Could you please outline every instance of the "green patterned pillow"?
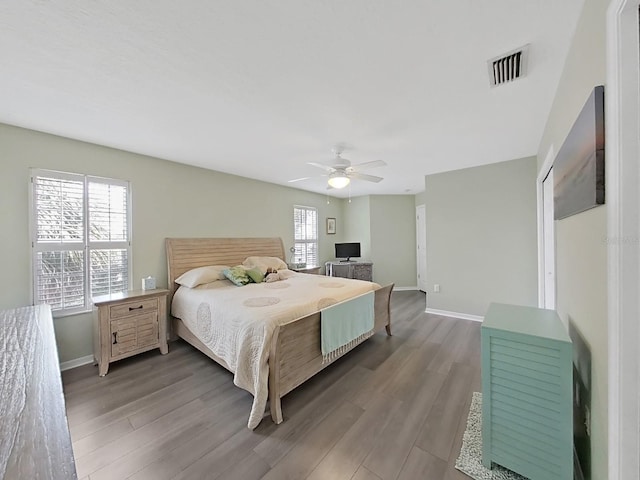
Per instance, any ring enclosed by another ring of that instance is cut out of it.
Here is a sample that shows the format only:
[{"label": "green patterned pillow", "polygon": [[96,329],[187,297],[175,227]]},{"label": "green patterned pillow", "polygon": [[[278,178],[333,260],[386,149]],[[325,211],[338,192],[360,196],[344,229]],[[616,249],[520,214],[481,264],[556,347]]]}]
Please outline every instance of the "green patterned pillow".
[{"label": "green patterned pillow", "polygon": [[223,270],[223,275],[237,286],[244,286],[252,281],[248,275],[246,270],[241,266],[236,266],[228,269]]},{"label": "green patterned pillow", "polygon": [[265,276],[260,269],[258,267],[246,270],[246,274],[249,276],[252,281],[256,283],[260,283],[264,281]]}]

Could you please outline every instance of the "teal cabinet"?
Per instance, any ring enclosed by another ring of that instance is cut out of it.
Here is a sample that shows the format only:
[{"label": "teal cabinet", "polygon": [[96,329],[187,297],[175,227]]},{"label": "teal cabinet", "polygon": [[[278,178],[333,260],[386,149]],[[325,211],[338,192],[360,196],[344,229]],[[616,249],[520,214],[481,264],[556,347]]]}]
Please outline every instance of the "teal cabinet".
[{"label": "teal cabinet", "polygon": [[555,311],[536,308],[493,303],[487,311],[481,330],[482,352],[482,387],[483,391],[482,418],[483,464],[489,469],[494,462],[533,480],[573,480],[572,375],[572,343],[566,330]]}]

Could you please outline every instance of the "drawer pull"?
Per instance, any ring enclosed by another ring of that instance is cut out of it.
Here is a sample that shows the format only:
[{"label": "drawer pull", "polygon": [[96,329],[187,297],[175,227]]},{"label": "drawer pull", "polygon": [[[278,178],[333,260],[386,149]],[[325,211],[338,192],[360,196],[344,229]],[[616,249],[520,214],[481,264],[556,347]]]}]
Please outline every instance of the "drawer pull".
[{"label": "drawer pull", "polygon": [[143,305],[138,306],[140,307],[129,307],[129,311],[141,309],[143,308]]},{"label": "drawer pull", "polygon": [[113,332],[113,340],[112,344],[116,344],[118,343],[117,340],[117,332]]}]

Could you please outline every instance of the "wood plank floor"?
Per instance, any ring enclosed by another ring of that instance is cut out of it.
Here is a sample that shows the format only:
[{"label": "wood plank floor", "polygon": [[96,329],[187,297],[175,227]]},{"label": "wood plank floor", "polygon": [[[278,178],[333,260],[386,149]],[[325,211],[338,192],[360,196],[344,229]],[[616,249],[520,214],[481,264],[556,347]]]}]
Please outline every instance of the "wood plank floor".
[{"label": "wood plank floor", "polygon": [[283,398],[284,424],[274,425],[267,413],[258,428],[251,432],[246,426],[252,395],[234,386],[231,374],[182,341],[171,343],[169,355],[149,352],[112,364],[107,377],[98,378],[96,366],[88,365],[62,373],[69,421],[79,479],[278,479],[322,479],[385,480],[400,479],[469,480],[453,467],[458,455],[473,391],[480,391],[480,323],[425,314],[425,293],[405,291],[392,293],[392,338],[381,332]]}]

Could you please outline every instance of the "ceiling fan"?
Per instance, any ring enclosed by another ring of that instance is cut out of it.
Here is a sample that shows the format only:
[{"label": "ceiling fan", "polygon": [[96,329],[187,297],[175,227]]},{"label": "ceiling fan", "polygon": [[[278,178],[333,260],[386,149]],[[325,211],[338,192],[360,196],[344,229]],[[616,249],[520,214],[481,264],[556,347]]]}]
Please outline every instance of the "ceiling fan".
[{"label": "ceiling fan", "polygon": [[[383,160],[376,160],[355,165],[351,165],[351,161],[341,156],[344,150],[344,146],[339,145],[333,148],[334,157],[333,165],[329,165],[313,162],[308,162],[308,164],[322,169],[327,172],[319,176],[328,176],[328,189],[334,188],[338,189],[346,187],[354,179],[375,182],[380,182],[384,178],[362,173],[362,171],[387,165]],[[291,183],[306,180],[315,177],[303,177],[288,181]]]}]

